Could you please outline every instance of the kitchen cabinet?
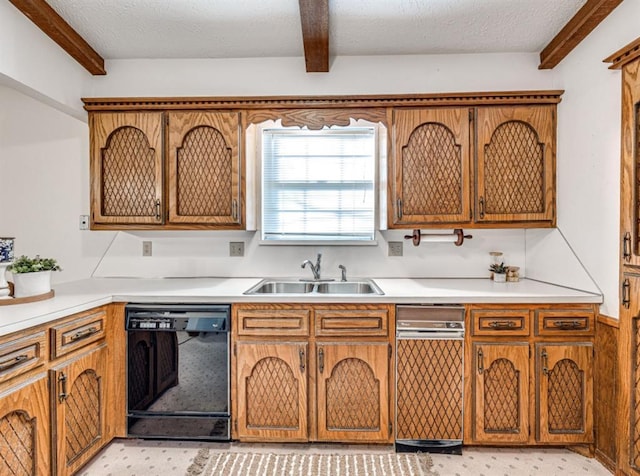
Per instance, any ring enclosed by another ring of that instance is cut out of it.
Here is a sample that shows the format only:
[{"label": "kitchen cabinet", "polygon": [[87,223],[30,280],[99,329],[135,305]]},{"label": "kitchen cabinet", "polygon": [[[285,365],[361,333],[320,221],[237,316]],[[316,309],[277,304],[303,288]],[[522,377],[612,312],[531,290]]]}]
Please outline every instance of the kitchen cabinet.
[{"label": "kitchen cabinet", "polygon": [[241,196],[240,133],[240,118],[237,112],[186,111],[161,112],[90,113],[92,227],[98,229],[242,228]]},{"label": "kitchen cabinet", "polygon": [[555,225],[555,104],[467,108],[394,110],[394,145],[389,174],[394,178],[389,207],[394,213],[389,220],[391,228],[428,227],[450,224],[469,227],[499,224],[499,225],[549,227]]},{"label": "kitchen cabinet", "polygon": [[233,306],[234,355],[232,369],[234,413],[237,423],[233,436],[243,441],[330,441],[353,442],[389,442],[391,437],[390,383],[391,379],[391,344],[388,330],[393,324],[393,305],[329,305],[239,304]]},{"label": "kitchen cabinet", "polygon": [[500,306],[492,307],[468,306],[468,327],[472,329],[467,348],[468,375],[472,376],[465,388],[468,412],[464,419],[470,427],[465,429],[465,443],[470,444],[588,444],[593,443],[593,345],[595,308],[574,305],[536,306]]},{"label": "kitchen cabinet", "polygon": [[92,457],[107,442],[105,430],[106,425],[105,410],[108,404],[105,400],[105,382],[107,355],[107,345],[103,344],[98,347],[79,355],[53,367],[50,371],[50,379],[52,383],[52,417],[54,432],[53,445],[56,464],[57,475],[73,474]]},{"label": "kitchen cabinet", "polygon": [[44,475],[49,474],[50,464],[50,414],[48,380],[46,374],[41,373],[34,376],[20,380],[7,388],[3,386],[0,392],[0,437],[2,443],[0,447],[0,474],[7,475]]}]

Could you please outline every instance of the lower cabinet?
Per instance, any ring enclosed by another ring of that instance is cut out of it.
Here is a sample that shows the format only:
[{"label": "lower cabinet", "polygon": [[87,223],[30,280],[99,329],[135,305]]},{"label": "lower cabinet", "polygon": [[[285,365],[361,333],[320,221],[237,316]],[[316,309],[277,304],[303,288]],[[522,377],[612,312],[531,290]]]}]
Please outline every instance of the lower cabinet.
[{"label": "lower cabinet", "polygon": [[[468,315],[471,321],[472,336],[470,340],[469,373],[472,377],[467,385],[470,414],[467,420],[471,428],[466,434],[466,444],[592,444],[594,439],[593,420],[593,343],[589,337],[593,335],[594,310],[585,309],[533,309],[523,314],[523,309],[515,309],[511,312],[502,309],[471,311]],[[480,320],[489,318],[493,312],[498,323],[515,322],[511,325],[483,327]],[[537,321],[535,326],[528,325],[529,318]],[[528,336],[531,328],[536,329],[534,336]]]},{"label": "lower cabinet", "polygon": [[46,374],[39,374],[21,383],[15,384],[7,391],[0,393],[0,452],[0,474],[22,476],[47,475],[50,471],[50,419],[48,382]]},{"label": "lower cabinet", "polygon": [[105,343],[93,350],[85,352],[50,369],[50,379],[53,385],[51,394],[53,430],[53,451],[58,475],[71,475],[90,459],[101,446],[105,444],[105,412],[106,406],[104,381],[107,359],[107,348]]},{"label": "lower cabinet", "polygon": [[[393,307],[348,305],[296,307],[281,305],[259,305],[244,304],[234,306],[234,365],[234,438],[247,441],[302,441],[389,442],[392,435],[390,405],[390,376],[391,346],[388,333],[388,320],[393,318]],[[356,337],[350,326],[363,323],[369,330]]]}]

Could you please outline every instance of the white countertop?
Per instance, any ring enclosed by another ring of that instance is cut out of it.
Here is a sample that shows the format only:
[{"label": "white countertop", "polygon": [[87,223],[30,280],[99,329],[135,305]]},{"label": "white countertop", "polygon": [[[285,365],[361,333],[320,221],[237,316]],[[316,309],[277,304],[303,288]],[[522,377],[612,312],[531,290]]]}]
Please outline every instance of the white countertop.
[{"label": "white countertop", "polygon": [[602,295],[536,281],[524,279],[517,283],[495,283],[487,278],[432,278],[426,279],[374,278],[375,283],[382,289],[385,295],[330,295],[316,294],[243,295],[245,291],[259,282],[262,278],[177,278],[155,279],[117,278],[93,278],[54,285],[55,297],[48,300],[25,304],[0,306],[0,336],[47,322],[111,302],[168,303],[200,302],[205,303],[264,302],[320,302],[343,303],[450,303],[454,304],[475,303],[521,303],[525,304],[542,303],[602,303]]}]

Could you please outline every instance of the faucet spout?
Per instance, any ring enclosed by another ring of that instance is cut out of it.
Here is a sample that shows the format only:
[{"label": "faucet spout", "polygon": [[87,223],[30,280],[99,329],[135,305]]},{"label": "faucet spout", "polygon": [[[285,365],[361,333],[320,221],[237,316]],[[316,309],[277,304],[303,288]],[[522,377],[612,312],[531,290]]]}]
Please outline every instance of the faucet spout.
[{"label": "faucet spout", "polygon": [[310,260],[306,260],[301,264],[301,268],[305,268],[307,264],[309,265],[313,274],[314,280],[320,280],[321,278],[321,264],[320,266],[321,258],[321,254],[319,253],[318,252],[317,259],[315,266]]}]

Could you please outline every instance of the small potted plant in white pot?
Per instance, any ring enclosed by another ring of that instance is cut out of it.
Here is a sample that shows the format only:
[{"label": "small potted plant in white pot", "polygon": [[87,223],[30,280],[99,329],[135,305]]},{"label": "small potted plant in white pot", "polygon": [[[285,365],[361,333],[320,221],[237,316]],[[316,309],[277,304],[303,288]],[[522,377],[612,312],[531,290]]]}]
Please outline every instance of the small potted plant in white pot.
[{"label": "small potted plant in white pot", "polygon": [[490,267],[490,271],[492,271],[493,277],[494,282],[506,282],[506,274],[509,267],[504,265],[504,262],[499,264],[492,264]]},{"label": "small potted plant in white pot", "polygon": [[13,297],[16,298],[34,296],[47,293],[51,291],[51,271],[59,271],[62,269],[58,264],[56,260],[51,258],[41,258],[37,254],[34,259],[23,255],[13,261],[13,263],[6,269],[12,273],[14,288]]}]

